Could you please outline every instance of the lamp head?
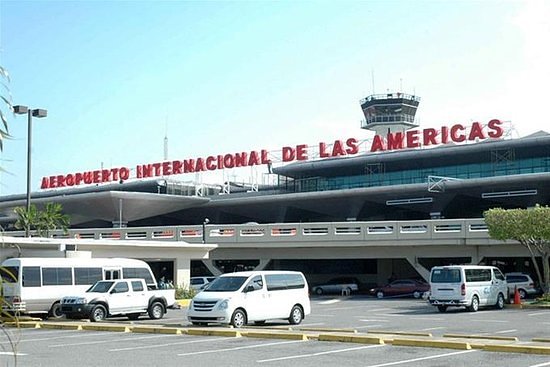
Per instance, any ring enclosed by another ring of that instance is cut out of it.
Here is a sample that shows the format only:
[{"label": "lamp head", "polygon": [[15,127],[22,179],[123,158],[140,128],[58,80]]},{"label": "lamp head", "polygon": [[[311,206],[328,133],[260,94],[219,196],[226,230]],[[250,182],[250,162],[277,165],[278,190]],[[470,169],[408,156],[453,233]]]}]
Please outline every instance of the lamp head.
[{"label": "lamp head", "polygon": [[28,112],[28,108],[27,106],[17,105],[13,107],[13,112],[16,114],[27,114]]},{"label": "lamp head", "polygon": [[33,109],[32,112],[32,116],[35,117],[42,118],[47,116],[47,110],[43,109]]},{"label": "lamp head", "polygon": [[204,219],[204,224],[207,224],[211,221],[207,218]]}]

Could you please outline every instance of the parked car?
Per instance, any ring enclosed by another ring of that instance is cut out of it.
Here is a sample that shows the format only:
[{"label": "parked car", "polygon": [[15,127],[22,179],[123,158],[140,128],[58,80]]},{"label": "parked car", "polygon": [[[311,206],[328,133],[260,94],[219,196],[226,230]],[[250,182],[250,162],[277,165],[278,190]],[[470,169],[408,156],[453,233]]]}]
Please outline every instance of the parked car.
[{"label": "parked car", "polygon": [[251,322],[260,325],[271,319],[286,319],[291,325],[300,324],[305,317],[310,314],[311,310],[307,281],[301,272],[289,271],[252,271],[244,272],[226,273],[220,276],[203,291],[199,293],[192,299],[187,312],[187,318],[193,325],[206,325],[210,323],[229,324],[239,328]]},{"label": "parked car", "polygon": [[384,286],[370,289],[369,293],[376,296],[377,298],[381,298],[395,296],[412,296],[415,298],[420,298],[424,293],[429,291],[429,284],[424,282],[412,279],[403,279],[401,280],[395,280]]},{"label": "parked car", "polygon": [[335,293],[342,294],[343,292],[347,293],[356,292],[360,289],[359,288],[357,279],[353,278],[339,277],[341,278],[335,278],[330,280],[326,283],[312,287],[312,292],[318,295],[329,293]]},{"label": "parked car", "polygon": [[505,276],[509,291],[510,297],[513,297],[516,287],[521,298],[523,299],[529,296],[535,295],[540,293],[540,289],[536,287],[535,283],[529,274],[518,272],[514,272],[512,273],[506,273]]},{"label": "parked car", "polygon": [[204,286],[209,283],[216,279],[216,277],[191,277],[190,280],[190,288],[195,290],[198,291],[204,289]]},{"label": "parked car", "polygon": [[103,321],[107,317],[114,316],[125,315],[131,320],[137,320],[141,314],[148,314],[151,319],[159,319],[163,317],[167,308],[175,306],[175,289],[153,290],[149,290],[144,279],[120,279],[118,280],[112,280],[98,281],[88,290],[84,293],[79,295],[66,296],[61,299],[61,312],[69,318],[88,318],[93,322]]},{"label": "parked car", "polygon": [[430,282],[430,295],[429,300],[430,304],[437,307],[440,312],[445,312],[449,306],[460,307],[465,307],[468,311],[476,312],[480,307],[485,306],[494,307],[497,309],[503,309],[505,302],[509,299],[508,291],[508,287],[504,276],[498,268],[490,266],[468,265],[452,265],[448,266],[436,266],[431,269]]}]

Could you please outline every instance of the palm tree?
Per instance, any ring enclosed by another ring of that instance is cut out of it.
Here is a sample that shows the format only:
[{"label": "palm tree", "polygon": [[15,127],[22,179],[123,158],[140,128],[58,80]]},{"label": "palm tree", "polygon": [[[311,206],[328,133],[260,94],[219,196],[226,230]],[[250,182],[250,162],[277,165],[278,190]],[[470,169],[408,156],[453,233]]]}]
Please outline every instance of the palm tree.
[{"label": "palm tree", "polygon": [[15,228],[17,229],[24,230],[27,236],[28,236],[31,230],[37,229],[39,222],[39,214],[37,209],[35,205],[31,205],[29,211],[24,207],[16,207],[14,210],[18,217],[17,221],[15,223]]},{"label": "palm tree", "polygon": [[60,229],[66,233],[69,227],[70,220],[68,215],[63,214],[61,204],[50,202],[45,205],[44,211],[38,211],[35,205],[30,205],[30,210],[28,211],[23,207],[19,207],[15,208],[15,213],[19,216],[15,224],[15,228],[23,230],[28,234],[32,230],[36,230],[38,235],[45,237],[49,236],[49,232],[53,230]]},{"label": "palm tree", "polygon": [[63,230],[64,233],[66,233],[68,229],[70,221],[68,215],[62,213],[62,204],[50,202],[45,204],[45,209],[39,213],[38,223],[39,221],[38,231],[41,236],[49,236],[49,231],[59,229]]}]

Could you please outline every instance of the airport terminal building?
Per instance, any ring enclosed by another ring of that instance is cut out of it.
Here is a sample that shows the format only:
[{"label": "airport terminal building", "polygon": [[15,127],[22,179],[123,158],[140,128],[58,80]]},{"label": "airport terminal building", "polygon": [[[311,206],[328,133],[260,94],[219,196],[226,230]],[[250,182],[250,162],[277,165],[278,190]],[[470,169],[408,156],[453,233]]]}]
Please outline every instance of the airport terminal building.
[{"label": "airport terminal building", "polygon": [[[452,263],[496,264],[504,271],[533,271],[528,251],[516,243],[490,240],[482,217],[485,210],[492,208],[523,208],[550,204],[550,134],[544,131],[512,140],[504,122],[497,120],[420,129],[413,120],[420,98],[412,95],[394,93],[367,97],[360,102],[365,116],[361,127],[375,132],[374,138],[363,141],[353,138],[318,144],[314,150],[306,144],[282,148],[277,164],[266,150],[260,150],[139,165],[133,169],[126,167],[42,177],[42,191],[32,194],[32,202],[39,207],[50,201],[58,202],[72,219],[69,235],[57,233],[53,236],[103,240],[123,240],[177,241],[183,244],[214,244],[207,257],[175,261],[173,248],[168,252],[160,250],[144,255],[154,269],[168,267],[178,283],[185,282],[187,275],[206,275],[244,269],[282,269],[303,271],[313,285],[340,276],[357,278],[364,285],[383,284],[391,277],[426,277],[431,266]],[[172,175],[249,166],[265,167],[274,179],[268,184],[224,182],[219,185],[199,185],[172,179]],[[13,207],[25,205],[25,194],[0,197],[1,223],[8,231],[15,221]],[[22,235],[14,230],[9,236]]]}]

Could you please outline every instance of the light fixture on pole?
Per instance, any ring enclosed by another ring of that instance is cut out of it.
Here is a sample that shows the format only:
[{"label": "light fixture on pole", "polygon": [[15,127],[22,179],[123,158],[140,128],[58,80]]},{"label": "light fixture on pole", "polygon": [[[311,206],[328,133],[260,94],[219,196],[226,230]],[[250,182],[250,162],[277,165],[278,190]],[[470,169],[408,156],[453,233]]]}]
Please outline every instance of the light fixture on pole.
[{"label": "light fixture on pole", "polygon": [[204,244],[206,240],[206,225],[211,221],[207,218],[204,218],[204,220],[202,224],[202,243]]},{"label": "light fixture on pole", "polygon": [[[17,105],[12,108],[15,114],[28,114],[28,128],[27,151],[27,174],[26,209],[28,214],[30,211],[31,189],[31,158],[32,136],[32,117],[36,117],[41,118],[47,116],[47,110],[43,109],[29,109],[27,106]],[[27,225],[25,237],[29,237],[29,229]]]}]

